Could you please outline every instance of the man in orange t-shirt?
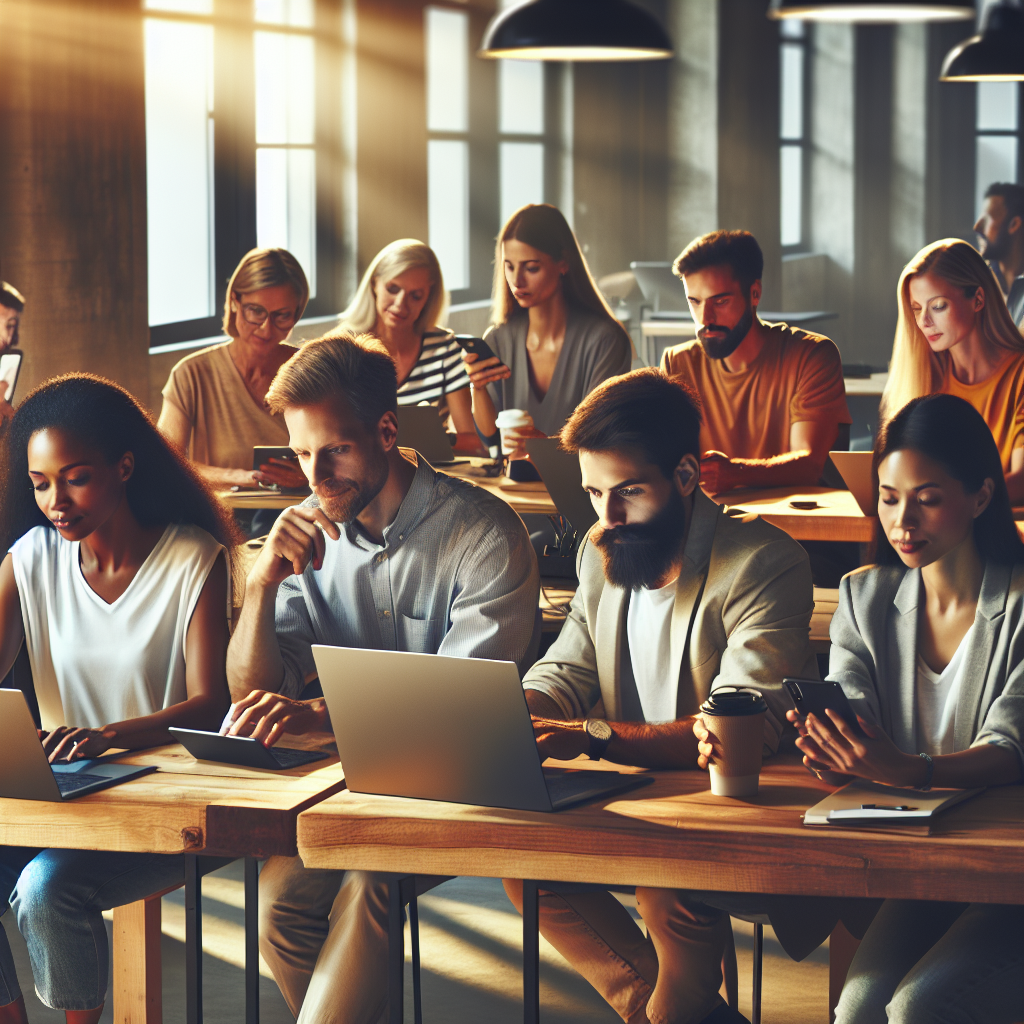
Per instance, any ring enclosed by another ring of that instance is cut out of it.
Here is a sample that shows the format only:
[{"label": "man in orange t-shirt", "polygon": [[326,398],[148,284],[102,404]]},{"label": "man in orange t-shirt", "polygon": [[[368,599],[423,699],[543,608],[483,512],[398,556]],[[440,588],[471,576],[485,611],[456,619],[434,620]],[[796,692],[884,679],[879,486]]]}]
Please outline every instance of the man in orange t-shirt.
[{"label": "man in orange t-shirt", "polygon": [[688,382],[700,396],[703,408],[701,485],[712,494],[740,487],[801,487],[819,483],[830,449],[835,448],[841,425],[849,423],[840,353],[831,339],[782,324],[763,323],[756,314],[762,291],[763,254],[755,238],[746,231],[716,231],[693,240],[676,260],[673,270],[683,280],[699,339],[666,350],[661,367],[668,375]]}]

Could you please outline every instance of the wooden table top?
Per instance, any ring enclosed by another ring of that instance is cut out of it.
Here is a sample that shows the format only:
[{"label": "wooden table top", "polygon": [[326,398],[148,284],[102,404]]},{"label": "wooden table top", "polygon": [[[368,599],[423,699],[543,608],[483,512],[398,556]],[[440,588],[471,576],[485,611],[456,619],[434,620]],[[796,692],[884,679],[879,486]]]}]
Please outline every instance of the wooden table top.
[{"label": "wooden table top", "polygon": [[118,757],[121,763],[156,764],[159,771],[99,792],[58,803],[0,798],[0,845],[162,853],[199,853],[224,856],[296,854],[296,821],[298,813],[345,786],[337,756],[289,771],[266,771],[199,763],[178,744]]},{"label": "wooden table top", "polygon": [[299,504],[307,498],[309,494],[289,494],[269,489],[243,489],[237,491],[227,490],[216,491],[216,496],[223,504],[232,509],[269,509],[282,510]]},{"label": "wooden table top", "polygon": [[942,815],[932,836],[910,836],[804,827],[802,813],[830,791],[790,756],[764,768],[759,796],[746,800],[713,797],[705,773],[697,771],[655,772],[655,783],[626,795],[556,813],[536,813],[341,792],[299,814],[298,849],[307,867],[338,868],[791,894],[919,898],[1024,904],[1024,786],[994,788]]}]

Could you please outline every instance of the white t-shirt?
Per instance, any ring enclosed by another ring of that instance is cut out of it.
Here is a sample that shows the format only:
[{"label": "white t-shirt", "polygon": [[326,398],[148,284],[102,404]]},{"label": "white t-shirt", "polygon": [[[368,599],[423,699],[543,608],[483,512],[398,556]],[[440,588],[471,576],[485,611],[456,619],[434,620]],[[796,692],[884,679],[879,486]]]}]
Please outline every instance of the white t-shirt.
[{"label": "white t-shirt", "polygon": [[955,716],[964,670],[964,658],[973,630],[972,624],[945,669],[940,673],[933,672],[918,653],[916,688],[916,733],[919,750],[934,756],[953,753]]},{"label": "white t-shirt", "polygon": [[646,723],[660,723],[676,720],[678,692],[678,665],[673,673],[671,662],[671,623],[678,583],[674,580],[665,586],[655,590],[641,589],[632,593],[627,616],[627,634],[633,672],[638,694]]},{"label": "white t-shirt", "polygon": [[109,605],[87,584],[80,566],[79,543],[66,541],[49,525],[29,530],[11,549],[35,690],[44,730],[62,725],[95,728],[114,722],[148,715],[186,700],[185,640],[190,619],[208,575],[223,547],[209,533],[193,525],[169,525],[123,594]]}]

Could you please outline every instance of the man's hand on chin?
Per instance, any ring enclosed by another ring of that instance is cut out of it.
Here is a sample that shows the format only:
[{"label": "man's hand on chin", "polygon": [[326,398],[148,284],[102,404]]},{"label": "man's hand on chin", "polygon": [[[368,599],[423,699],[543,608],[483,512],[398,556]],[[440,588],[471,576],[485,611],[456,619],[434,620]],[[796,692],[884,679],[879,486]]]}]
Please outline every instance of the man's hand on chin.
[{"label": "man's hand on chin", "polygon": [[590,739],[581,720],[569,721],[533,716],[532,720],[537,744],[542,757],[563,760],[572,760],[590,751]]}]

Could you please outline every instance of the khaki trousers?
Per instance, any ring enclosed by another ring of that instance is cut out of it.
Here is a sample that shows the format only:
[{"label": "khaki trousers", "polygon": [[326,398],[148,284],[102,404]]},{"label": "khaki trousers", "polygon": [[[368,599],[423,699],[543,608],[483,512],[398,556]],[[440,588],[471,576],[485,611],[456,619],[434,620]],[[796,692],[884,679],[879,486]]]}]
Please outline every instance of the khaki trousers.
[{"label": "khaki trousers", "polygon": [[[293,1015],[303,1024],[375,1024],[387,1015],[387,979],[389,875],[381,873],[306,869],[298,857],[275,857],[268,860],[260,873],[260,949]],[[416,892],[423,893],[446,879],[442,877],[420,876]]]},{"label": "khaki trousers", "polygon": [[[540,932],[602,996],[627,1024],[697,1024],[720,1003],[721,962],[731,924],[727,913],[689,899],[686,893],[678,890],[637,887],[637,906],[649,933],[646,938],[623,906],[607,891],[564,893],[539,892]],[[505,879],[504,888],[515,906],[522,913],[522,882]]]}]

